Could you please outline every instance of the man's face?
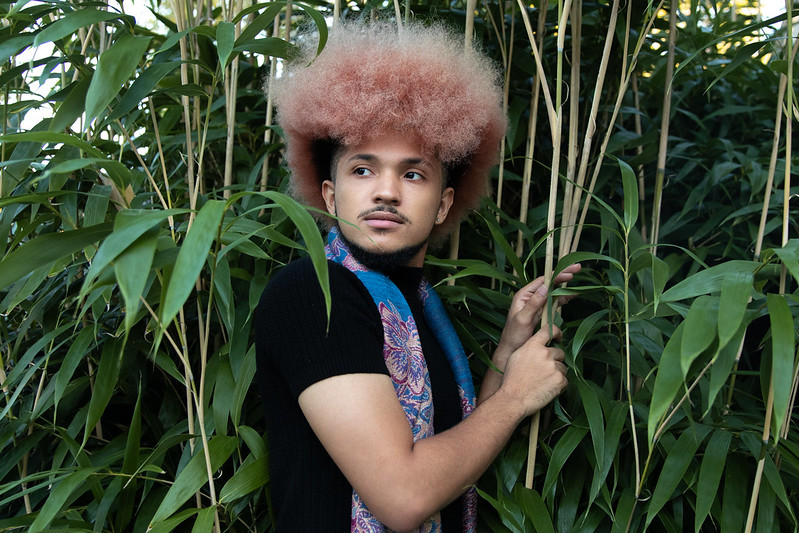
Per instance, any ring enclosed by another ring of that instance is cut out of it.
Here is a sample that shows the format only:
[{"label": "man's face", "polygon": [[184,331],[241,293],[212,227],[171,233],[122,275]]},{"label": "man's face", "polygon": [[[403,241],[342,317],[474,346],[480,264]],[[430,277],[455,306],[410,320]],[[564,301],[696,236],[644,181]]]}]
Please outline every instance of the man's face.
[{"label": "man's face", "polygon": [[429,236],[435,225],[444,222],[454,197],[453,188],[443,188],[442,166],[439,160],[423,151],[413,135],[391,131],[358,145],[345,146],[340,152],[335,164],[335,182],[328,180],[323,183],[322,192],[328,211],[342,220],[338,223],[341,232],[346,239],[367,251],[378,254],[392,253],[424,243],[419,252],[408,262],[408,266],[422,266]]}]

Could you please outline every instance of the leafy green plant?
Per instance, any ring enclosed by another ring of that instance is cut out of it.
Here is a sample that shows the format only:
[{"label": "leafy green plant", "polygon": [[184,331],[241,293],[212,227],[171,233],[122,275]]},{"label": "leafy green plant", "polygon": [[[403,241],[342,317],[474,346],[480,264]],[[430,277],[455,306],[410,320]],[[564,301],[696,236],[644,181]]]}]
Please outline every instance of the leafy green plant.
[{"label": "leafy green plant", "polygon": [[[796,157],[791,153],[795,49],[789,28],[762,34],[790,15],[765,23],[722,2],[672,6],[678,30],[669,32],[663,5],[570,3],[522,5],[490,1],[479,6],[409,2],[395,11],[463,26],[504,69],[510,125],[494,197],[461,228],[453,256],[428,260],[428,268],[448,306],[479,378],[498,339],[513,286],[577,260],[585,266],[579,280],[551,294],[580,293],[560,316],[572,383],[566,393],[541,414],[535,460],[528,460],[529,427],[521,427],[481,483],[481,529],[489,531],[795,530],[799,484],[799,441],[792,426],[796,419],[799,246],[796,217],[787,209]],[[0,139],[0,451],[0,530],[196,531],[270,531],[268,441],[254,388],[253,311],[271,274],[299,255],[311,254],[323,285],[326,280],[321,238],[310,214],[284,193],[286,172],[263,83],[294,50],[292,25],[313,23],[325,45],[325,16],[382,16],[396,7],[375,4],[307,5],[277,2],[244,6],[180,1],[152,7],[163,30],[154,29],[104,3],[0,3],[0,45],[3,127]],[[673,72],[664,53],[670,35],[676,35]],[[665,151],[656,149],[663,122],[668,122]]]}]

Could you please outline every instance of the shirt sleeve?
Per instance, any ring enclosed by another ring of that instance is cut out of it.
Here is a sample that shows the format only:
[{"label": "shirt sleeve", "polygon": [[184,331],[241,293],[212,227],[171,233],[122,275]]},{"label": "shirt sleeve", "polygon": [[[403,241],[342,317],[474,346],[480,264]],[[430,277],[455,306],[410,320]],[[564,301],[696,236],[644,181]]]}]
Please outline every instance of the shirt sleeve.
[{"label": "shirt sleeve", "polygon": [[291,263],[274,276],[263,293],[256,315],[255,331],[257,344],[269,371],[277,372],[295,399],[310,385],[332,376],[355,373],[376,373],[389,375],[383,359],[383,329],[378,312],[369,293],[355,275],[339,264],[328,261],[332,304],[329,326],[323,294],[310,260],[306,258]]}]

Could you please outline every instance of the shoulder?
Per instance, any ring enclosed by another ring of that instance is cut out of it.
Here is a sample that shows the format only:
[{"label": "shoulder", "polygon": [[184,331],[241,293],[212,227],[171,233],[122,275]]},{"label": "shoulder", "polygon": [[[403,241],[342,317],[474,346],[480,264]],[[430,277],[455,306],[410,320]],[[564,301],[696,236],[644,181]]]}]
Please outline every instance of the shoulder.
[{"label": "shoulder", "polygon": [[[290,263],[284,267],[271,278],[261,297],[259,308],[259,313],[269,308],[302,306],[306,311],[309,304],[315,305],[324,303],[324,294],[311,258],[306,257]],[[340,305],[352,304],[364,300],[368,302],[372,301],[367,290],[354,274],[341,265],[332,261],[327,261],[328,276],[331,298],[338,301]]]}]

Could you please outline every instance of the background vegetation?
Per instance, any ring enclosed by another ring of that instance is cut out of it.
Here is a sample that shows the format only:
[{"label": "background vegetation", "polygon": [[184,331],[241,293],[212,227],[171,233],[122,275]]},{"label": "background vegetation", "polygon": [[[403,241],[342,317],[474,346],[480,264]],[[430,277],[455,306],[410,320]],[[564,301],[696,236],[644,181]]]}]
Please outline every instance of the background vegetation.
[{"label": "background vegetation", "polygon": [[559,3],[487,0],[479,5],[458,2],[258,4],[177,1],[150,4],[159,24],[147,24],[102,1],[0,2],[0,101],[3,116],[0,155],[0,531],[270,531],[268,441],[255,388],[251,316],[264,285],[285,263],[305,253],[320,257],[321,238],[308,212],[282,193],[287,173],[262,83],[292,51],[297,25],[317,25],[323,45],[325,17],[411,17],[446,21],[495,58],[505,76],[510,126],[491,198],[429,266],[464,340],[478,381],[496,341],[513,286],[574,259],[584,263],[583,273],[570,289],[582,295],[562,312],[565,344],[571,369],[569,390],[529,426],[521,427],[492,469],[480,481],[482,531],[796,531],[799,508],[799,442],[796,421],[799,248],[796,215],[790,209],[793,124],[797,118],[791,14],[762,22],[751,5],[709,0],[674,3],[563,0]]}]

